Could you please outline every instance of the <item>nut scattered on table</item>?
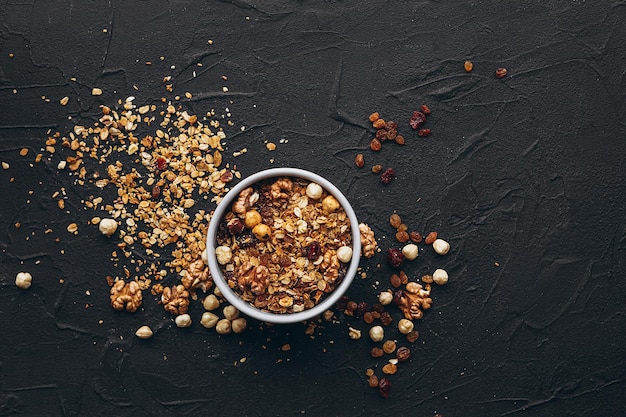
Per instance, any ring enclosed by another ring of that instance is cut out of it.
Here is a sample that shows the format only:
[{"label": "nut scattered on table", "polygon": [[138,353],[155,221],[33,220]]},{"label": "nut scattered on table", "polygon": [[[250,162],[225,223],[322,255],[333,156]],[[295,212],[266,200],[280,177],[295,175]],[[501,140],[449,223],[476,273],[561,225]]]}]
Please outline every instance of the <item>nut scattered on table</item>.
[{"label": "nut scattered on table", "polygon": [[120,279],[116,280],[110,290],[110,299],[112,307],[116,310],[125,310],[129,312],[134,312],[141,306],[143,297],[140,285],[135,281],[131,281],[127,283]]},{"label": "nut scattered on table", "polygon": [[153,332],[151,328],[149,326],[145,325],[143,326],[142,326],[136,330],[135,335],[139,338],[144,339],[148,339],[152,337],[153,336]]},{"label": "nut scattered on table", "polygon": [[16,276],[15,281],[15,285],[19,288],[24,289],[29,289],[32,283],[32,275],[28,272],[19,272]]}]

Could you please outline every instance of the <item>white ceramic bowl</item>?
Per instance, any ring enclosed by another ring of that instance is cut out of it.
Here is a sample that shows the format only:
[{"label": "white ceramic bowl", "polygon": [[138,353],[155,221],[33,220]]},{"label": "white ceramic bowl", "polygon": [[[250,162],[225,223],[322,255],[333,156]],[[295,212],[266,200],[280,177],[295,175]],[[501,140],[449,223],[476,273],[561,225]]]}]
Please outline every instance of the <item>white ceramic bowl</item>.
[{"label": "white ceramic bowl", "polygon": [[[360,234],[356,215],[349,202],[339,189],[326,179],[312,172],[295,168],[273,168],[256,173],[244,179],[231,189],[217,206],[209,225],[207,237],[207,259],[209,268],[215,283],[227,301],[240,310],[243,314],[261,321],[279,324],[291,323],[305,321],[323,313],[334,305],[344,294],[351,284],[356,274],[359,265],[361,249]],[[216,237],[219,225],[225,214],[231,210],[232,205],[242,190],[260,181],[278,177],[286,177],[301,178],[319,184],[337,199],[349,218],[352,238],[351,246],[353,251],[353,255],[347,269],[346,274],[341,283],[318,304],[309,309],[294,313],[273,313],[260,310],[244,300],[228,286],[216,257],[215,249],[216,245]]]}]

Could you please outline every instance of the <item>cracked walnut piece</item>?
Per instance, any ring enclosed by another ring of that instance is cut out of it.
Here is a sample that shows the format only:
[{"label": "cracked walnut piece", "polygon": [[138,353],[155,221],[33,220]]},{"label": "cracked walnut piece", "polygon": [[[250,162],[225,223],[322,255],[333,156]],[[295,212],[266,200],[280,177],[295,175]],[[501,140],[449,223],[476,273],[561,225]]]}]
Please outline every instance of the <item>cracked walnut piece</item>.
[{"label": "cracked walnut piece", "polygon": [[124,309],[129,312],[135,312],[142,303],[142,292],[139,283],[132,281],[128,283],[118,279],[115,282],[110,291],[110,298],[112,307],[116,310],[120,311]]},{"label": "cracked walnut piece", "polygon": [[367,224],[361,223],[359,226],[360,236],[363,256],[367,258],[371,258],[375,253],[377,249],[377,243],[372,230]]},{"label": "cracked walnut piece", "polygon": [[269,271],[266,266],[262,265],[255,267],[249,262],[246,262],[239,267],[237,284],[242,291],[245,291],[248,287],[254,294],[258,295],[263,294],[267,289],[269,285]]},{"label": "cracked walnut piece", "polygon": [[189,266],[188,269],[184,271],[181,280],[182,285],[189,291],[194,292],[196,289],[200,289],[205,292],[213,286],[213,280],[208,267],[201,259],[192,262]]},{"label": "cracked walnut piece", "polygon": [[175,315],[183,314],[187,312],[189,304],[189,293],[183,285],[177,285],[164,288],[161,298],[161,302],[163,305],[165,310]]},{"label": "cracked walnut piece", "polygon": [[400,301],[399,307],[403,313],[405,318],[410,320],[415,319],[421,319],[423,316],[423,310],[431,309],[432,300],[430,297],[430,287],[428,284],[425,290],[420,284],[414,283],[409,283],[401,298]]}]

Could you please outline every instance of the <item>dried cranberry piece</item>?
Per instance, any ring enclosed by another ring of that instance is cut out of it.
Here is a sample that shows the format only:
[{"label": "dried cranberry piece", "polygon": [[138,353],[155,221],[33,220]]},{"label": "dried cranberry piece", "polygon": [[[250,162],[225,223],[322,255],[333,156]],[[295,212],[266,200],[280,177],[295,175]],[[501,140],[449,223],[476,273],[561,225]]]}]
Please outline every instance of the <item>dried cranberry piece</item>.
[{"label": "dried cranberry piece", "polygon": [[306,252],[306,256],[310,261],[314,261],[320,257],[321,253],[321,247],[319,243],[320,242],[314,241],[308,246],[307,245],[305,252]]},{"label": "dried cranberry piece", "polygon": [[157,169],[159,170],[163,170],[166,168],[167,164],[167,160],[163,157],[158,157],[156,163],[157,161]]},{"label": "dried cranberry piece", "polygon": [[401,266],[404,260],[404,257],[401,250],[399,249],[393,248],[389,248],[387,252],[387,259],[393,267],[398,268]]},{"label": "dried cranberry piece", "polygon": [[419,111],[414,111],[409,123],[410,125],[413,129],[417,129],[421,126],[426,122],[426,116],[423,112]]},{"label": "dried cranberry piece", "polygon": [[395,174],[395,172],[392,168],[388,168],[381,174],[380,179],[381,177],[381,182],[385,184],[389,184],[392,180]]},{"label": "dried cranberry piece", "polygon": [[379,394],[384,398],[388,398],[389,396],[389,392],[392,385],[391,381],[386,377],[381,377],[383,378],[380,378],[378,387],[379,389]]}]

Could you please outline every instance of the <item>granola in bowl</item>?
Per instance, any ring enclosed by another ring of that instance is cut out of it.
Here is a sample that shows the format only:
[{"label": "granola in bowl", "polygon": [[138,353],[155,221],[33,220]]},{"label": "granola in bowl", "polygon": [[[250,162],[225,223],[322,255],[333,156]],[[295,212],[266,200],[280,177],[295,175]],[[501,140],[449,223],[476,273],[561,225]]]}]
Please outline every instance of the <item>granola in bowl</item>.
[{"label": "granola in bowl", "polygon": [[210,269],[216,284],[228,300],[246,314],[264,321],[282,323],[306,320],[331,307],[347,289],[355,275],[361,250],[360,234],[357,219],[347,200],[336,187],[322,177],[307,171],[289,168],[279,168],[260,172],[244,180],[231,190],[217,208],[210,223],[207,241],[207,256]]}]

